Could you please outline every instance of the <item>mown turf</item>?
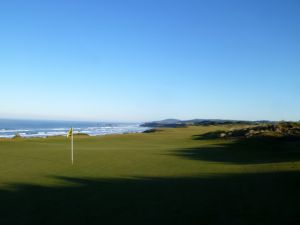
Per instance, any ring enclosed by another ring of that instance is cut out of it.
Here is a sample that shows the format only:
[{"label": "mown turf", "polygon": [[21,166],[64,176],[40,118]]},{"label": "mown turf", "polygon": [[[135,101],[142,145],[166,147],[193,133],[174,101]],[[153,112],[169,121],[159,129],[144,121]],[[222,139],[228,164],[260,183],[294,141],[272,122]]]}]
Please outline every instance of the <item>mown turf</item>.
[{"label": "mown turf", "polygon": [[70,164],[70,141],[63,137],[57,137],[42,139],[30,139],[0,140],[0,225],[32,224],[71,224],[75,225],[104,224],[238,224],[300,224],[300,211],[298,206],[300,198],[300,141],[276,140],[227,140],[198,138],[201,134],[218,130],[230,129],[230,126],[220,126],[167,129],[155,133],[115,135],[99,137],[75,137],[75,165]]}]

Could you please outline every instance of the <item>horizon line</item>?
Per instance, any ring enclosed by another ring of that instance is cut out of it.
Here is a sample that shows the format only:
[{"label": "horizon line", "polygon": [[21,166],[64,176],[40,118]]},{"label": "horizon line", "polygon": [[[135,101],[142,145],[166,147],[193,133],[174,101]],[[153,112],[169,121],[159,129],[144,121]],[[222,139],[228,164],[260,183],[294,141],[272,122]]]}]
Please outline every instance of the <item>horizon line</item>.
[{"label": "horizon line", "polygon": [[181,121],[202,120],[219,120],[230,121],[234,121],[257,122],[261,121],[276,122],[284,121],[287,122],[299,122],[300,120],[279,120],[259,119],[255,120],[239,119],[230,119],[210,118],[211,119],[203,118],[183,119],[168,117],[170,118],[161,119],[157,119],[140,121],[112,120],[99,120],[94,119],[90,120],[86,119],[58,119],[44,118],[40,118],[34,119],[36,118],[8,117],[0,117],[0,120],[10,120],[31,121],[47,121],[52,122],[50,121],[57,122],[85,122],[112,123],[141,123],[154,122],[166,120],[177,120]]}]

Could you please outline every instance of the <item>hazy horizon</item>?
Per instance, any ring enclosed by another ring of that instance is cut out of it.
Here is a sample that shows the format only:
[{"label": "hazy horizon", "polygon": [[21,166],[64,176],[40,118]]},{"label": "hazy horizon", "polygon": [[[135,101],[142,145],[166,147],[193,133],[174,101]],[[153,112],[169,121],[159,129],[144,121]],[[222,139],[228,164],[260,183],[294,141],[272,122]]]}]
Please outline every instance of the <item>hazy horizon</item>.
[{"label": "hazy horizon", "polygon": [[224,118],[202,118],[198,117],[192,118],[178,118],[172,117],[155,119],[151,120],[137,121],[115,120],[100,120],[102,119],[95,120],[73,119],[62,119],[36,118],[8,118],[0,117],[0,122],[1,120],[22,121],[45,121],[52,122],[50,121],[57,122],[85,122],[90,123],[88,122],[99,123],[143,123],[159,121],[172,119],[184,121],[195,120],[199,119],[204,120],[218,120],[239,121],[268,121],[273,122],[271,121],[277,122],[284,121],[299,122],[300,120],[270,120],[266,119],[250,120],[244,119]]}]

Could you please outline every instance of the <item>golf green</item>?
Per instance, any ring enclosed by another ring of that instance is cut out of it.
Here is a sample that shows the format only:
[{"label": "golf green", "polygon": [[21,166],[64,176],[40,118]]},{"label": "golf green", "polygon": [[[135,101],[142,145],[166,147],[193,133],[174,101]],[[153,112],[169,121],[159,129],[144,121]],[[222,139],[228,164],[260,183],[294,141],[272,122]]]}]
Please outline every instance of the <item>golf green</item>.
[{"label": "golf green", "polygon": [[68,224],[72,225],[109,224],[187,224],[300,224],[300,218],[300,140],[290,140],[262,139],[257,140],[205,139],[198,135],[208,132],[229,129],[233,126],[193,126],[186,128],[162,129],[153,133],[113,135],[93,137],[74,136],[74,165],[71,164],[70,153],[70,140],[65,137],[0,139],[0,224],[6,225],[31,224]]}]

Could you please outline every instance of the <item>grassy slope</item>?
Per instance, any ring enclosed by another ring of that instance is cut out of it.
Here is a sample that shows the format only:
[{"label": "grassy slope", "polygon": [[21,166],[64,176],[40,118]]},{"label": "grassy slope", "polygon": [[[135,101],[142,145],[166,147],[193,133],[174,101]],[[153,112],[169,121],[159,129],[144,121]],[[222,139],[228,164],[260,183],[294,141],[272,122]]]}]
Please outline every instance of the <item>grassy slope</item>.
[{"label": "grassy slope", "polygon": [[[166,129],[158,133],[115,135],[100,137],[75,137],[75,164],[71,166],[69,143],[64,137],[41,139],[0,140],[0,202],[8,202],[6,207],[0,206],[2,224],[102,224],[179,224],[239,224],[257,224],[258,220],[268,224],[276,224],[282,222],[289,224],[300,222],[295,205],[300,199],[296,188],[299,181],[300,163],[299,142],[237,142],[221,140],[196,140],[193,136],[206,132],[221,129],[227,129],[228,127],[191,127],[187,128]],[[261,203],[260,200],[269,194],[271,195]],[[283,208],[277,208],[281,205],[288,205]]]}]

